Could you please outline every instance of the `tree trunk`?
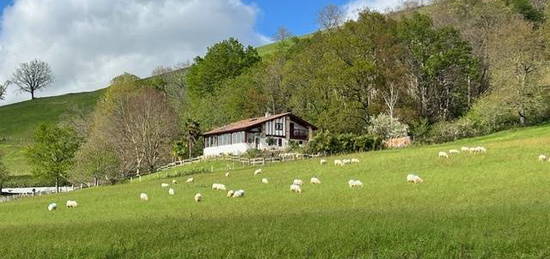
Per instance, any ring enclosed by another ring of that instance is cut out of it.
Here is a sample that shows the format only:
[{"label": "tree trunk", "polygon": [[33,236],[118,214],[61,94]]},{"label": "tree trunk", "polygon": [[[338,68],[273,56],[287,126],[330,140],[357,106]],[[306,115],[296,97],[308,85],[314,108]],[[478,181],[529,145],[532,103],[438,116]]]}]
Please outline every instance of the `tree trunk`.
[{"label": "tree trunk", "polygon": [[60,178],[56,177],[56,184],[55,182],[56,189],[56,193],[59,193],[59,179]]},{"label": "tree trunk", "polygon": [[31,100],[34,100],[35,98],[34,94],[34,90],[31,90]]}]

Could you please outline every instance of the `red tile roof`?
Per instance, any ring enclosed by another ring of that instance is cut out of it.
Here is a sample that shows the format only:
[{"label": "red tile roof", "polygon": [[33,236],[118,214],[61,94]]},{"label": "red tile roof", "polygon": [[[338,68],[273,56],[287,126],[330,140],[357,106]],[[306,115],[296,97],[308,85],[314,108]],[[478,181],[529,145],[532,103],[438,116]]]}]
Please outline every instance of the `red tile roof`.
[{"label": "red tile roof", "polygon": [[295,119],[303,123],[316,129],[316,127],[306,121],[301,119],[294,115],[290,112],[285,112],[287,113],[283,113],[272,115],[246,119],[244,120],[238,121],[204,133],[203,135],[212,135],[230,132],[245,130],[261,124],[268,121],[289,115]]}]

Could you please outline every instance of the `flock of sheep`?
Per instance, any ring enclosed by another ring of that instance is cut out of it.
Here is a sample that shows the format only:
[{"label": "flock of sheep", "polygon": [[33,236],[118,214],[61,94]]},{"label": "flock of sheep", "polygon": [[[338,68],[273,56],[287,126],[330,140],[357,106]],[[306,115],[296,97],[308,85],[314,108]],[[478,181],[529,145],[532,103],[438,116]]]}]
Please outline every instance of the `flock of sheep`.
[{"label": "flock of sheep", "polygon": [[438,153],[438,157],[441,158],[446,158],[446,159],[450,158],[450,155],[462,153],[461,152],[467,153],[466,152],[475,154],[478,153],[486,153],[487,151],[486,147],[478,146],[476,147],[461,147],[461,149],[460,150],[456,149],[451,149],[447,152],[448,151],[441,151]]},{"label": "flock of sheep", "polygon": [[[78,203],[76,201],[72,200],[68,200],[66,203],[66,207],[69,208],[74,208],[78,207]],[[47,208],[49,211],[53,211],[57,209],[57,204],[55,203],[50,203]]]}]

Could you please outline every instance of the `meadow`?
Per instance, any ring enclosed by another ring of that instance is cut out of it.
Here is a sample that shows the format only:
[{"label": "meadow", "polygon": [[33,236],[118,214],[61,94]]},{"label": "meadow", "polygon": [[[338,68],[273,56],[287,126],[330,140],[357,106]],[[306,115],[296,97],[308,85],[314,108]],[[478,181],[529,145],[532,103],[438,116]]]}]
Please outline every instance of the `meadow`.
[{"label": "meadow", "polygon": [[[550,162],[539,162],[537,158],[540,153],[550,154],[550,125],[501,132],[493,135],[443,144],[329,157],[329,164],[321,166],[318,159],[295,161],[264,166],[262,176],[253,176],[254,166],[230,170],[230,177],[225,177],[226,168],[232,165],[217,161],[193,165],[202,168],[219,168],[213,172],[194,174],[195,183],[185,184],[186,177],[162,178],[185,170],[185,166],[120,185],[97,187],[69,193],[29,198],[0,205],[0,258],[134,258],[138,257],[169,258],[173,257],[198,258],[222,257],[237,258],[311,257],[315,258],[376,257],[423,257],[427,258],[468,257],[500,258],[521,257],[550,257]],[[457,154],[448,159],[437,158],[437,153],[442,150],[479,145],[486,146],[487,154]],[[230,189],[243,189],[247,192],[244,198],[226,198],[225,192],[212,191],[210,187],[213,182],[223,183]],[[290,193],[289,186],[295,177],[305,180],[302,194]],[[332,164],[333,159],[352,158],[361,159],[359,164],[337,167]],[[405,180],[408,173],[416,173],[425,180],[422,184],[408,184]],[[179,182],[173,186],[177,195],[169,196],[166,188],[161,188],[160,183],[170,183],[173,178]],[[364,188],[350,189],[347,185],[348,179],[360,179],[364,184]],[[79,208],[69,209],[63,206],[68,199],[79,201]],[[308,183],[311,176],[318,176],[323,183],[315,186]],[[45,209],[50,202],[56,202],[60,207],[52,213]],[[199,191],[205,199],[197,204],[192,197]],[[141,192],[148,193],[150,201],[138,200]],[[261,177],[269,178],[270,184],[260,184]]]}]

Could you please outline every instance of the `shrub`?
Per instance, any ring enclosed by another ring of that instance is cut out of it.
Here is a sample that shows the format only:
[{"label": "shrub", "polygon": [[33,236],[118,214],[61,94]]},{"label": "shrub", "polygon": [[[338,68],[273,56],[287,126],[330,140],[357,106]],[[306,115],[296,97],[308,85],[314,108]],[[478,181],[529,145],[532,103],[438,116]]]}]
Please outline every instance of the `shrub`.
[{"label": "shrub", "polygon": [[309,141],[305,149],[306,153],[314,154],[317,153],[333,154],[338,153],[363,152],[373,150],[382,149],[382,139],[375,135],[362,135],[358,136],[350,133],[336,135],[326,131],[324,132],[319,132],[313,139]]},{"label": "shrub", "polygon": [[382,138],[385,139],[404,137],[408,135],[408,127],[406,124],[402,123],[397,119],[385,114],[380,114],[371,119],[370,124],[368,128],[368,132],[372,134],[377,135]]}]

